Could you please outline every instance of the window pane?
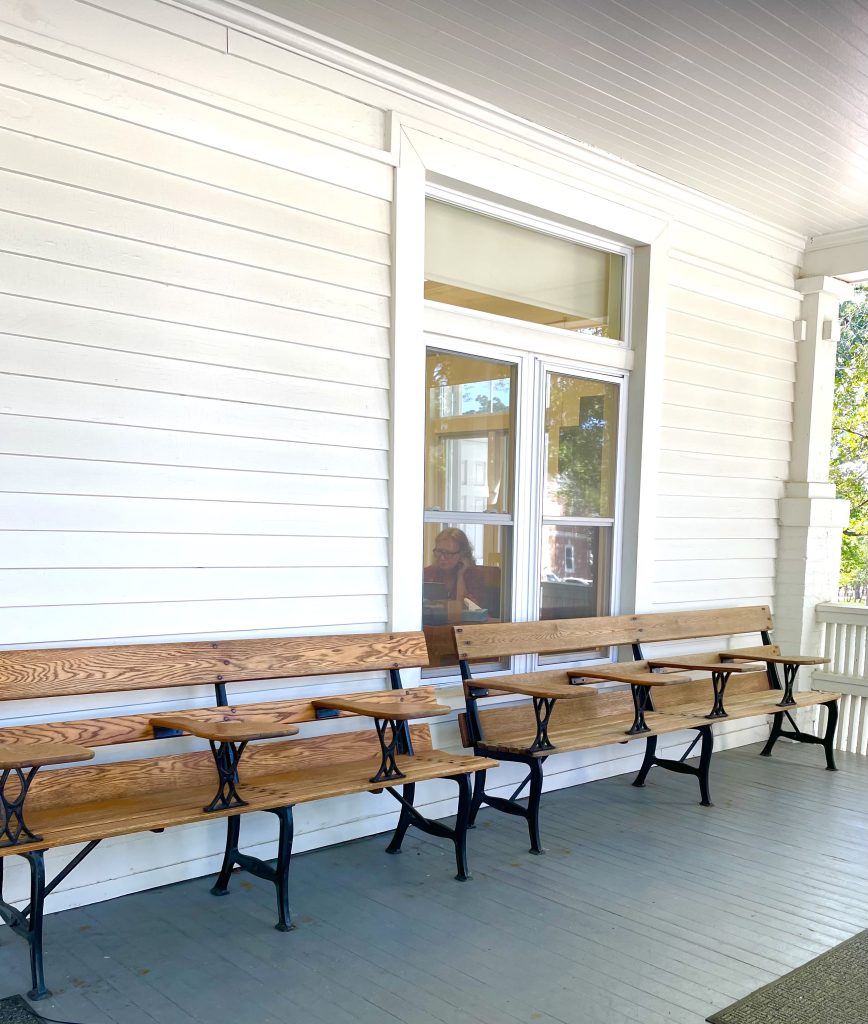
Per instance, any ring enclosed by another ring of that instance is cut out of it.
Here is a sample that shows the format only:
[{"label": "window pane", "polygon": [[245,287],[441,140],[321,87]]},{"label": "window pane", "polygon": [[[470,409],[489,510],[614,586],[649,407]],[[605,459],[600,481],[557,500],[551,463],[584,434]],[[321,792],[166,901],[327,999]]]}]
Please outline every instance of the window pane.
[{"label": "window pane", "polygon": [[542,565],[540,619],[557,619],[596,616],[608,614],[609,608],[608,588],[611,538],[611,527],[543,525],[541,560]]},{"label": "window pane", "polygon": [[424,524],[425,562],[423,573],[423,625],[434,626],[450,623],[500,621],[509,619],[510,597],[512,528],[507,526],[454,522]]},{"label": "window pane", "polygon": [[425,298],[530,322],[611,338],[621,338],[622,284],[624,257],[433,200],[426,201],[426,235]]},{"label": "window pane", "polygon": [[544,517],[609,517],[613,516],[618,404],[618,388],[616,384],[551,373],[547,377],[545,429],[545,450],[546,480],[544,502]]},{"label": "window pane", "polygon": [[427,357],[427,390],[425,508],[430,511],[507,513],[511,510],[512,444],[514,412],[515,367],[506,363],[429,350]]}]

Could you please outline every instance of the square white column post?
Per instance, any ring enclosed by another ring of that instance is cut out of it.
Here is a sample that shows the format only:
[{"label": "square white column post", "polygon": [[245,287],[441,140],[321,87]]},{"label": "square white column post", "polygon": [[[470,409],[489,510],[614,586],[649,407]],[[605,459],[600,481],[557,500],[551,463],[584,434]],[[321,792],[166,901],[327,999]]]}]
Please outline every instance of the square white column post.
[{"label": "square white column post", "polygon": [[[780,506],[780,534],[776,566],[775,639],[787,652],[818,654],[821,635],[815,612],[816,604],[832,600],[837,596],[842,535],[849,513],[848,503],[835,497],[834,485],[828,481],[837,341],[840,333],[839,304],[853,295],[853,287],[835,278],[809,277],[795,282],[803,296],[802,321],[796,323],[797,359],[792,448],[789,478]],[[810,688],[810,672],[803,668],[799,674],[799,689]]]}]

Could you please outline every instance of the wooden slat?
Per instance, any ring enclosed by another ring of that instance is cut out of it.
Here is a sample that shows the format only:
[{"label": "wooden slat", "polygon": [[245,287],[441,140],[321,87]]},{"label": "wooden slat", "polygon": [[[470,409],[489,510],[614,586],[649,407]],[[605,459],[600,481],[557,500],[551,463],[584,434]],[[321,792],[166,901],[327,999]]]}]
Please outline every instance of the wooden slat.
[{"label": "wooden slat", "polygon": [[[122,797],[74,802],[76,795],[90,791],[76,785],[68,791],[67,799],[54,806],[35,806],[28,820],[42,841],[26,845],[28,849],[41,849],[223,817],[229,812],[205,813],[202,808],[212,800],[216,786],[216,774],[211,764],[212,778],[199,777],[194,784],[163,789],[145,788],[131,774],[126,781],[133,783]],[[243,763],[238,793],[248,802],[242,813],[362,792],[375,792],[382,789],[382,783],[372,785],[370,777],[376,769],[378,753],[367,759],[354,759],[336,765],[325,748],[318,764],[313,760],[302,768],[284,762],[275,766],[263,757],[255,767]],[[414,743],[420,751],[411,757],[398,757],[397,763],[409,783],[496,767],[496,761],[429,750],[424,751],[414,730]],[[0,850],[0,856],[17,852],[9,847]],[[298,741],[314,744],[322,741]]]},{"label": "wooden slat", "polygon": [[348,672],[379,671],[428,665],[423,633],[396,633],[266,638],[178,643],[0,651],[0,700],[84,694],[251,680],[298,677]]},{"label": "wooden slat", "polygon": [[[123,801],[136,798],[142,793],[192,790],[198,787],[216,788],[217,776],[211,751],[205,750],[105,764],[59,769],[40,774],[34,781],[28,799],[28,809],[60,808],[82,803]],[[361,731],[254,744],[247,749],[240,766],[240,785],[261,775],[288,772],[305,772],[321,766],[336,766],[348,761],[369,760],[375,769],[380,757],[380,748],[372,726]],[[415,751],[431,751],[430,729],[425,725],[410,727]]]},{"label": "wooden slat", "polygon": [[751,606],[742,608],[727,608],[685,612],[599,617],[518,623],[463,625],[454,627],[455,642],[460,658],[500,657],[530,653],[548,654],[604,648],[610,646],[739,634],[772,629],[772,620],[767,606]]},{"label": "wooden slat", "polygon": [[[48,722],[8,727],[0,731],[0,742],[7,746],[37,742],[50,743],[75,743],[90,747],[146,741],[155,739],[152,721],[157,716],[147,713],[135,715]],[[241,714],[248,720],[278,721],[284,724],[311,722],[316,719],[316,710],[310,697],[245,705],[236,705],[219,709],[223,714]],[[203,722],[213,721],[214,708],[184,708],[183,713],[185,717]],[[436,690],[432,687],[414,687],[411,692],[417,702],[436,704]],[[370,702],[391,702],[394,698],[394,691],[386,690],[374,693],[350,694],[345,696],[363,696]],[[351,717],[351,712],[338,712],[339,717]]]},{"label": "wooden slat", "polygon": [[29,743],[31,744],[0,745],[0,769],[4,770],[69,763],[90,760],[95,756],[93,751],[75,744],[61,743]]},{"label": "wooden slat", "polygon": [[228,713],[221,716],[216,712],[209,718],[195,717],[181,713],[169,713],[151,718],[151,726],[177,730],[195,736],[217,742],[242,742],[291,736],[298,734],[298,727],[259,716],[248,717],[238,713]]},{"label": "wooden slat", "polygon": [[312,701],[316,708],[332,709],[375,718],[388,719],[394,721],[406,721],[417,718],[446,715],[452,711],[450,706],[423,700],[416,700],[413,691],[405,691],[401,693],[392,693],[389,700],[370,700],[367,695],[358,695],[354,696],[344,695],[334,697],[316,698]]}]

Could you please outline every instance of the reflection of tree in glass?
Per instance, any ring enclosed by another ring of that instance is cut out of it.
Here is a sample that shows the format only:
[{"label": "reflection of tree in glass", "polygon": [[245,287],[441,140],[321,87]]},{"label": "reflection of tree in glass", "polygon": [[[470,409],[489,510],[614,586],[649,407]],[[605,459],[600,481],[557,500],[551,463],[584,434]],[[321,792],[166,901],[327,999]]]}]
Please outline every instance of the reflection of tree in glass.
[{"label": "reflection of tree in glass", "polygon": [[[561,427],[558,433],[557,474],[555,480],[557,498],[561,506],[561,514],[568,516],[599,516],[603,510],[606,497],[602,494],[604,453],[609,443],[610,425],[605,415],[603,395],[582,397],[579,402],[579,425]],[[573,382],[566,378],[553,377],[551,383],[552,391],[550,400],[552,409],[559,407],[555,391],[567,392]]]}]

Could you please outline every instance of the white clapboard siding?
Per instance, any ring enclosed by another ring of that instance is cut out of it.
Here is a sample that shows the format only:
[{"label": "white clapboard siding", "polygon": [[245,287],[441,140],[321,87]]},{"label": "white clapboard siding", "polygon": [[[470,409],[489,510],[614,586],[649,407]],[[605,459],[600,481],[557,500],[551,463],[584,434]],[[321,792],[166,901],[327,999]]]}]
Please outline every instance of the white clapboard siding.
[{"label": "white clapboard siding", "polygon": [[692,480],[705,476],[732,478],[741,480],[754,479],[769,481],[781,481],[787,478],[788,464],[784,459],[778,460],[754,457],[753,449],[743,451],[743,455],[730,455],[699,451],[671,449],[660,454],[659,468],[661,472],[686,475]]},{"label": "white clapboard siding", "polygon": [[0,415],[0,448],[11,454],[94,460],[103,463],[126,461],[140,465],[185,466],[268,473],[303,473],[313,475],[385,479],[388,472],[386,450],[351,448],[352,437],[344,437],[340,446],[231,435],[218,432],[209,433],[187,429],[176,430],[122,425],[110,420],[102,423],[61,419],[55,416]]},{"label": "white clapboard siding", "polygon": [[0,455],[0,490],[7,492],[173,498],[207,501],[238,501],[241,496],[245,502],[292,505],[302,493],[311,504],[384,509],[388,504],[387,481],[362,478],[197,468],[113,462],[109,463],[76,459],[40,458]]},{"label": "white clapboard siding", "polygon": [[736,474],[727,477],[720,473],[695,476],[691,474],[679,474],[668,472],[661,472],[659,479],[659,493],[671,495],[693,494],[698,496],[723,497],[735,494],[748,498],[768,498],[777,499],[783,495],[783,481],[765,478],[744,478]]},{"label": "white clapboard siding", "polygon": [[[742,438],[742,442],[736,442],[736,451],[753,450],[753,441],[768,444],[775,442],[788,442],[782,450],[789,456],[788,444],[792,431],[791,422],[783,419],[752,415],[736,411],[730,411],[731,407],[746,404],[747,400],[728,402],[728,395],[719,398],[719,402],[703,407],[701,393],[682,391],[678,396],[683,401],[664,404],[662,419],[664,428],[672,427],[699,432],[731,435]],[[711,401],[714,389],[706,388],[706,397]],[[674,388],[666,387],[667,394],[673,394]]]},{"label": "white clapboard siding", "polygon": [[[76,306],[13,296],[5,296],[3,333],[27,337],[195,362],[247,371],[259,371],[309,379],[351,383],[369,387],[388,388],[388,361],[384,356],[329,348],[329,337],[318,337],[319,345],[303,344],[172,323],[170,332],[156,331],[151,322],[143,318]],[[359,347],[367,347],[367,338],[360,329]]]},{"label": "white clapboard siding", "polygon": [[[308,279],[279,269],[263,269],[236,264],[226,259],[216,259],[103,234],[96,237],[93,233],[24,216],[0,213],[0,231],[6,252],[52,263],[84,267],[110,275],[112,285],[118,276],[132,281],[175,285],[192,294],[187,301],[195,301],[197,293],[205,293],[201,301],[209,301],[212,294],[224,301],[236,299],[330,315],[342,319],[385,326],[389,323],[388,299],[353,287]],[[293,262],[300,268],[304,265],[297,259]]]},{"label": "white clapboard siding", "polygon": [[727,517],[704,517],[690,518],[679,516],[659,516],[657,520],[656,537],[664,540],[701,539],[707,542],[715,542],[720,538],[737,539],[747,537],[753,539],[778,538],[779,530],[777,519],[755,519]]},{"label": "white clapboard siding", "polygon": [[[7,0],[2,13],[3,22],[128,62],[137,67],[165,72],[170,67],[172,77],[229,98],[235,103],[244,103],[275,116],[279,124],[291,119],[322,127],[373,147],[382,147],[384,135],[384,112],[342,95],[329,94],[323,89],[299,79],[294,84],[295,105],[290,109],[280,98],[286,87],[285,77],[253,64],[243,76],[227,74],[224,59],[227,43],[226,28],[188,14],[179,34],[177,24],[154,26],[143,23],[133,3],[107,5],[127,17],[126,31],[119,31],[116,13],[71,0],[59,4],[44,0]],[[190,37],[205,44],[199,48],[188,45]]]},{"label": "white clapboard siding", "polygon": [[[758,538],[752,536],[748,538],[718,538],[712,546],[704,540],[683,538],[661,539],[656,547],[660,564],[664,566],[667,562],[684,561],[728,561],[735,558],[744,559],[774,559],[776,552],[776,540],[772,537]],[[708,566],[707,575],[719,576],[725,571],[725,566],[714,569]]]},{"label": "white clapboard siding", "polygon": [[88,420],[136,425],[148,425],[165,429],[185,429],[333,445],[345,444],[350,436],[359,447],[386,448],[388,444],[388,424],[380,419],[260,405],[235,401],[188,398],[180,394],[170,395],[127,387],[85,384],[9,374],[0,397],[0,412],[50,417],[75,418],[77,413]]},{"label": "white clapboard siding", "polygon": [[85,568],[102,569],[210,567],[322,567],[337,562],[344,566],[385,566],[388,562],[386,539],[381,537],[297,536],[255,536],[212,533],[188,534],[144,533],[100,533],[85,531],[0,530],[0,565],[8,569],[53,568]]},{"label": "white clapboard siding", "polygon": [[[772,460],[788,463],[790,452],[790,444],[788,440],[769,439],[764,437],[752,437],[748,434],[720,432],[720,426],[715,430],[702,428],[702,421],[696,416],[691,417],[688,425],[680,423],[678,417],[673,413],[670,418],[672,422],[671,429],[665,426],[661,431],[661,446],[664,451],[670,451],[751,458],[759,461]],[[682,414],[690,411],[682,409]]]},{"label": "white clapboard siding", "polygon": [[[182,253],[209,257],[219,252],[221,262],[238,275],[256,269],[274,273],[274,268],[293,268],[293,275],[309,282],[331,283],[352,280],[356,289],[378,295],[389,295],[389,268],[381,264],[330,250],[273,237],[262,232],[253,232],[137,202],[0,170],[0,192],[6,209],[37,211],[39,221],[89,232],[95,232]],[[9,239],[8,251],[16,251],[21,234],[33,245],[34,226],[10,218],[3,222],[4,236]],[[88,238],[73,231],[69,236],[71,245],[82,244]],[[138,256],[145,273],[149,264],[146,257]],[[185,266],[183,280],[196,281]],[[53,258],[63,260],[65,252],[61,246]],[[154,258],[168,260],[164,254],[157,250]],[[124,265],[118,264],[114,269],[123,273]]]},{"label": "white clapboard siding", "polygon": [[[361,387],[345,382],[309,379],[301,375],[277,374],[231,367],[217,367],[199,362],[114,351],[104,348],[41,340],[37,338],[3,335],[0,372],[21,377],[38,378],[49,376],[53,379],[109,387],[128,381],[138,391],[185,395],[254,405],[328,412],[351,410],[354,415],[384,419],[388,416],[388,395],[383,388]],[[9,401],[9,409],[14,411],[14,396]]]},{"label": "white clapboard siding", "polygon": [[661,583],[691,580],[704,582],[712,578],[740,581],[773,578],[775,565],[773,557],[762,559],[736,556],[729,558],[724,567],[712,560],[694,557],[657,561],[655,568],[655,583]]},{"label": "white clapboard siding", "polygon": [[364,156],[342,151],[337,161],[334,151],[323,143],[292,132],[289,145],[286,131],[223,110],[218,106],[193,101],[165,88],[158,88],[81,65],[55,55],[23,47],[13,42],[0,40],[0,83],[114,117],[120,103],[125,120],[157,132],[189,139],[208,147],[214,139],[231,140],[232,151],[251,159],[383,199],[391,199],[391,179],[382,166]]},{"label": "white clapboard siding", "polygon": [[[752,346],[738,346],[727,343],[733,339],[711,340],[685,336],[670,329],[667,340],[667,356],[671,359],[678,359],[688,363],[703,366],[714,366],[722,370],[749,372],[748,380],[752,383],[764,382],[771,387],[778,382],[791,382],[795,380],[795,363],[792,358],[777,357],[765,354],[768,344],[758,345],[755,336]],[[700,320],[698,326],[694,320],[693,331],[708,339],[707,325]],[[793,357],[795,349],[788,345],[787,354]]]},{"label": "white clapboard siding", "polygon": [[6,530],[79,530],[117,532],[217,533],[292,536],[387,537],[387,519],[385,510],[360,508],[348,509],[330,505],[249,503],[241,496],[234,502],[208,502],[181,499],[102,497],[86,495],[12,495],[0,492],[0,518]]},{"label": "white clapboard siding", "polygon": [[[719,349],[704,354],[701,343],[683,341],[678,345],[679,339],[670,336],[669,355],[667,362],[667,376],[670,381],[681,385],[707,388],[709,383],[709,368],[714,370],[714,386],[717,390],[758,398],[782,401],[788,411],[791,407],[794,394],[793,380],[787,376],[764,374],[742,355],[741,366],[737,365],[739,353],[730,350],[729,358],[719,359]],[[789,372],[791,364],[774,365],[771,360],[766,360],[764,369],[782,369]]]},{"label": "white clapboard siding", "polygon": [[670,335],[701,343],[712,344],[747,354],[749,359],[760,358],[779,360],[795,365],[797,352],[793,339],[792,324],[781,324],[781,333],[761,331],[749,325],[743,326],[729,318],[722,320],[715,318],[727,315],[724,309],[716,309],[712,303],[707,310],[699,306],[700,312],[682,312],[672,307],[668,310],[667,321]]},{"label": "white clapboard siding", "polygon": [[[292,182],[281,202],[265,195],[245,195],[227,182],[226,187],[192,179],[101,152],[94,152],[0,127],[0,147],[3,168],[18,175],[55,181],[71,186],[77,204],[83,196],[111,197],[137,204],[145,217],[163,211],[185,214],[199,226],[210,224],[216,229],[232,227],[299,246],[315,247],[330,253],[389,264],[389,238],[386,232],[338,219],[343,211],[340,203],[318,205],[309,201],[310,209],[292,207],[291,200],[307,202],[307,195],[298,196],[299,182]],[[360,199],[357,193],[347,192],[347,199],[354,202]],[[388,211],[387,203],[378,205]]]},{"label": "white clapboard siding", "polygon": [[384,351],[387,332],[384,326],[339,318],[325,310],[300,310],[199,290],[57,262],[46,259],[0,253],[0,280],[10,293],[64,304],[81,305],[82,295],[87,296],[89,305],[97,309],[122,313],[151,321],[199,326],[210,329],[292,341],[312,345],[326,332],[329,337],[329,347],[353,351]]},{"label": "white clapboard siding", "polygon": [[0,570],[0,593],[13,597],[17,607],[41,606],[45,601],[45,595],[50,594],[54,603],[66,605],[89,604],[160,603],[171,593],[173,602],[272,599],[364,595],[385,592],[385,577],[382,567],[340,567],[215,568],[127,569],[122,574],[109,569],[42,569],[35,573],[24,570]]},{"label": "white clapboard siding", "polygon": [[[336,188],[333,183],[303,172],[297,172],[223,148],[206,147],[181,135],[161,133],[112,115],[110,103],[105,114],[70,105],[61,98],[23,93],[18,89],[4,86],[0,77],[0,126],[21,134],[23,117],[37,139],[49,140],[74,154],[86,137],[89,151],[102,155],[102,162],[115,164],[115,174],[124,174],[121,164],[140,165],[166,175],[168,190],[176,189],[178,178],[212,187],[246,200],[259,200],[294,211],[302,211],[380,232],[389,232],[389,203],[376,193],[370,195],[351,186]],[[232,134],[219,138],[224,147],[232,144]],[[381,168],[380,175],[388,182],[387,168]]]},{"label": "white clapboard siding", "polygon": [[60,605],[16,608],[0,608],[0,633],[9,647],[42,642],[60,646],[75,642],[103,640],[123,636],[130,639],[162,637],[178,634],[200,635],[225,633],[233,635],[247,631],[254,633],[265,630],[300,633],[309,631],[309,627],[327,624],[335,632],[359,622],[385,622],[387,611],[385,595],[314,597],[178,602],[164,601],[141,604]]}]

